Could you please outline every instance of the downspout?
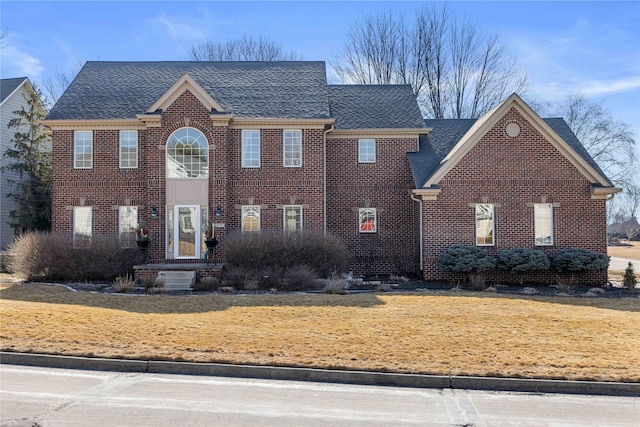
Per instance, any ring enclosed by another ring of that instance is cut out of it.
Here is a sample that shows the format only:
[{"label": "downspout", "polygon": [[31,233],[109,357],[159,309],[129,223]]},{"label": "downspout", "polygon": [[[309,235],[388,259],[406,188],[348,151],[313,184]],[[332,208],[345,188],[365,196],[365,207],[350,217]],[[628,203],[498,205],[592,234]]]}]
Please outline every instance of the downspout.
[{"label": "downspout", "polygon": [[323,210],[324,222],[324,234],[326,238],[327,232],[327,134],[334,130],[334,124],[331,124],[330,127],[323,132],[323,141],[324,145],[323,150],[323,160],[324,164],[323,173],[323,188],[324,206]]},{"label": "downspout", "polygon": [[423,202],[421,198],[415,198],[414,192],[410,192],[410,196],[412,200],[419,203],[419,213],[420,211],[419,218],[419,238],[420,260],[420,271],[423,272],[423,217],[422,219],[423,211]]}]

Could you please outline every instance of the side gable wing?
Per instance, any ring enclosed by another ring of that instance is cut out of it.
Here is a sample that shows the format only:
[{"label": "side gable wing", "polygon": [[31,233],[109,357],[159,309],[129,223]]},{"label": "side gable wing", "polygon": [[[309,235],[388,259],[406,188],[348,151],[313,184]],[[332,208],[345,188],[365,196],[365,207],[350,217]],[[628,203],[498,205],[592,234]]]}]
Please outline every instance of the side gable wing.
[{"label": "side gable wing", "polygon": [[517,94],[514,94],[475,122],[441,161],[439,167],[427,180],[422,186],[423,189],[437,187],[438,184],[458,163],[508,111],[514,108],[527,120],[531,123],[538,132],[547,140],[594,186],[600,188],[600,193],[606,188],[606,194],[612,194],[622,190],[614,187],[584,149],[581,153],[571,144],[561,137],[557,131],[531,109]]}]

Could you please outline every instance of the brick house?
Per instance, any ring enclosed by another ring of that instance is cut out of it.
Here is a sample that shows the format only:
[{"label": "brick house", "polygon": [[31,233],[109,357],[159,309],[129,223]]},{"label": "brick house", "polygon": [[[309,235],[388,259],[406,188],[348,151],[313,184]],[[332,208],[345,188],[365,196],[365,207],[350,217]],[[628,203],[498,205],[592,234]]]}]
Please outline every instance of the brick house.
[{"label": "brick house", "polygon": [[125,242],[132,240],[135,223],[146,223],[149,229],[148,263],[205,269],[204,231],[208,222],[213,222],[222,237],[231,232],[292,232],[309,230],[339,235],[351,250],[353,270],[360,272],[422,271],[425,279],[447,278],[435,268],[438,252],[456,243],[485,245],[492,251],[516,247],[540,247],[551,252],[571,246],[606,252],[605,199],[619,190],[611,184],[561,119],[542,120],[515,94],[479,120],[423,120],[409,85],[327,85],[324,62],[88,62],[43,122],[53,132],[53,231],[73,233],[77,247],[86,244],[94,235],[119,233]]}]

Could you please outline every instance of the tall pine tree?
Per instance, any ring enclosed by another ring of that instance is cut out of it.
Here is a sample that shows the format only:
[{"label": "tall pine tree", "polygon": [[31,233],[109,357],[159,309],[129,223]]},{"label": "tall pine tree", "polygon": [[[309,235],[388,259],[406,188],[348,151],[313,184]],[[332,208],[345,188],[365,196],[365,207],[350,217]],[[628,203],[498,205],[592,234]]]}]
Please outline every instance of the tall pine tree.
[{"label": "tall pine tree", "polygon": [[46,112],[41,101],[42,95],[41,91],[27,84],[25,98],[26,103],[20,110],[12,112],[17,116],[9,122],[8,127],[17,130],[12,140],[13,146],[8,148],[2,156],[8,160],[2,168],[3,171],[12,171],[18,173],[19,179],[9,179],[8,183],[12,189],[8,197],[16,202],[17,208],[9,213],[11,227],[15,229],[17,233],[34,230],[49,230],[51,226],[51,142],[39,121],[45,118]]}]

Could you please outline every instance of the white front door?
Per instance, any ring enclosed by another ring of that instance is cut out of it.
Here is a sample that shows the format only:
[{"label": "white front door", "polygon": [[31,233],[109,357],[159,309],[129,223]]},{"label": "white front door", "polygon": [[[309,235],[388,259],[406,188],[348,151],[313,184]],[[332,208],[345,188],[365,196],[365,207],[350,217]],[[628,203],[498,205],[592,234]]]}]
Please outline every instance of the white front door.
[{"label": "white front door", "polygon": [[177,259],[193,259],[200,258],[202,253],[201,218],[200,206],[194,205],[175,205],[173,215],[173,224],[169,224],[173,229],[174,242],[173,246],[174,256]]}]

